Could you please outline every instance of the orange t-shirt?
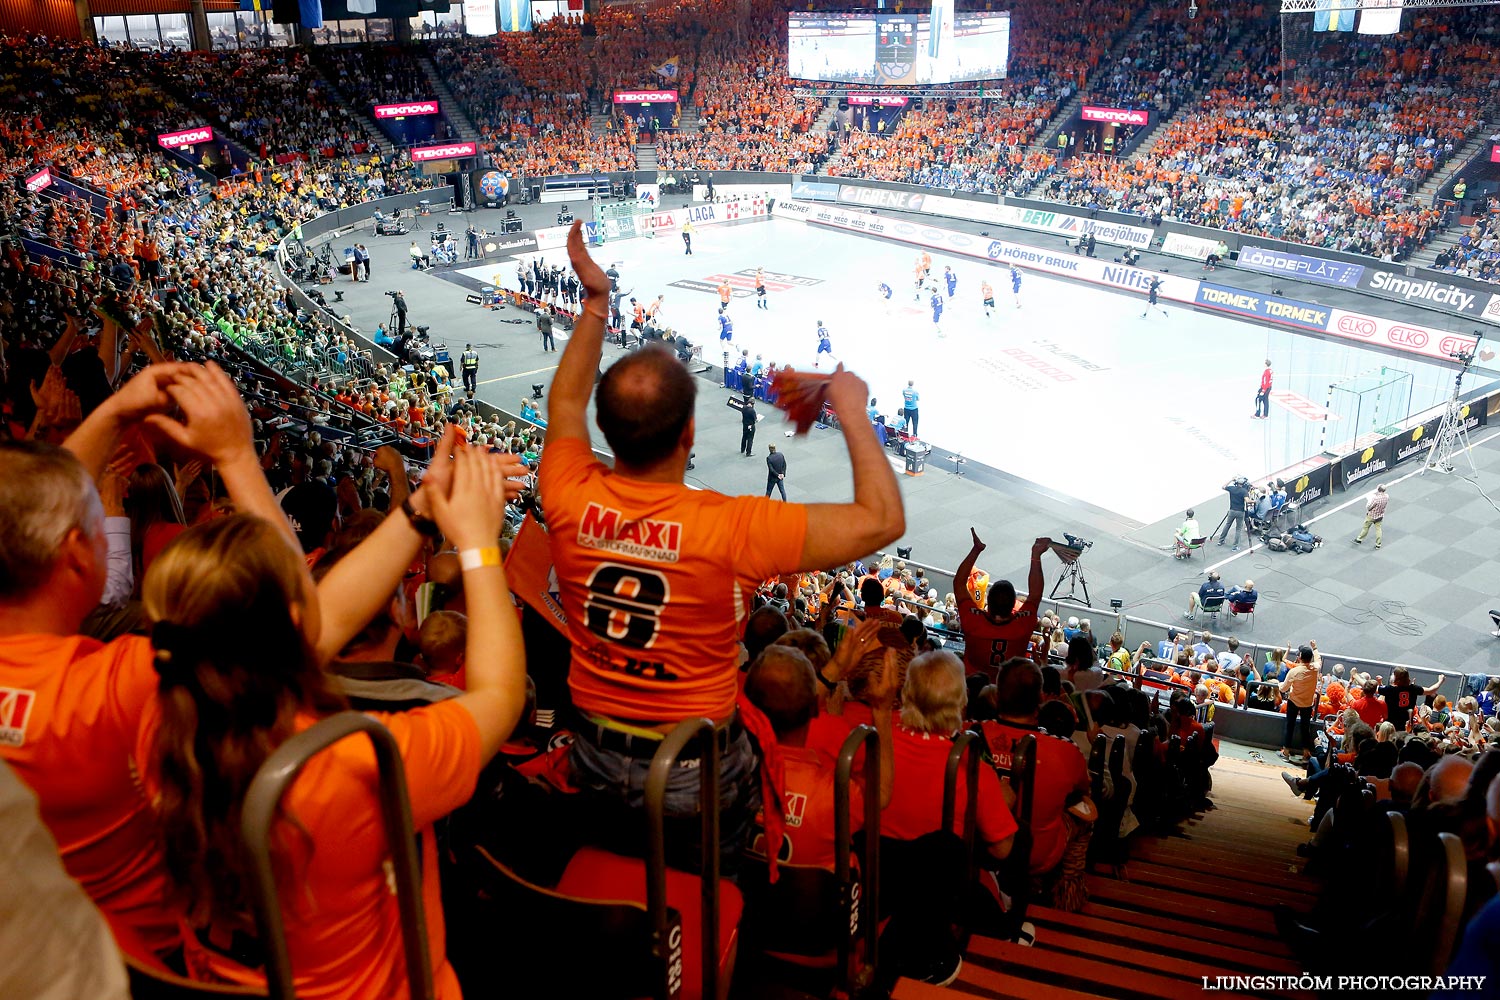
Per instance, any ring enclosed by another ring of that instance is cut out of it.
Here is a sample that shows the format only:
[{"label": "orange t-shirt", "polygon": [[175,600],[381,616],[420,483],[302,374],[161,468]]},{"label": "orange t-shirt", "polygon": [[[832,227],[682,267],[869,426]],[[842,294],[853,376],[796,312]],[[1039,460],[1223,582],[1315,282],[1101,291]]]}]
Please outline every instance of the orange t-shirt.
[{"label": "orange t-shirt", "polygon": [[[356,1000],[409,997],[394,881],[387,878],[389,852],[376,791],[379,782],[370,740],[358,734],[334,745],[309,762],[282,801],[283,814],[298,825],[282,820],[273,833],[277,861],[296,876],[292,885],[279,885],[280,900],[297,996],[309,1000]],[[472,797],[481,766],[479,730],[468,710],[453,699],[403,713],[369,713],[393,733],[405,765],[413,824],[421,843],[421,884],[436,994],[439,1000],[459,1000],[461,993],[456,975],[445,957],[445,934],[433,823]],[[195,933],[184,933],[186,963],[194,979],[263,987],[264,970],[249,969],[201,943]],[[141,761],[149,760],[160,719],[158,704],[152,699],[141,725],[136,753]],[[232,928],[209,928],[206,938],[229,941]],[[314,725],[316,717],[298,715],[298,731]],[[148,793],[158,793],[148,772]]]},{"label": "orange t-shirt", "polygon": [[133,755],[140,718],[157,685],[152,646],[144,637],[124,637],[106,645],[83,636],[13,635],[0,642],[0,755],[37,795],[42,818],[52,832],[67,871],[107,915],[138,932],[142,944],[157,952],[175,947],[179,938],[177,916],[166,904],[166,877],[150,809],[134,775]]},{"label": "orange t-shirt", "polygon": [[1037,628],[1040,593],[1015,610],[1010,621],[1003,624],[994,623],[970,596],[966,587],[956,596],[961,629],[965,638],[965,661],[967,673],[995,677],[1001,664],[1009,657],[1027,657],[1029,643]]},{"label": "orange t-shirt", "polygon": [[[835,866],[835,801],[834,786],[836,759],[815,748],[782,745],[780,749],[784,766],[785,823],[781,848],[777,856],[778,863],[803,867],[816,867],[832,872]],[[851,780],[850,789],[851,833],[862,830],[864,802],[860,786]],[[762,814],[757,814],[750,853],[761,858],[766,857]]]},{"label": "orange t-shirt", "polygon": [[1036,728],[995,721],[984,721],[981,726],[985,741],[998,767],[1009,770],[1013,746],[1028,734],[1036,735],[1037,742],[1031,828],[1033,843],[1030,861],[1030,871],[1038,873],[1050,871],[1061,861],[1066,847],[1067,833],[1063,818],[1071,798],[1088,790],[1090,779],[1086,762],[1076,743],[1071,740],[1049,735]]},{"label": "orange t-shirt", "polygon": [[549,541],[573,648],[569,682],[577,709],[623,719],[667,721],[702,715],[721,720],[731,714],[736,694],[737,642],[759,581],[798,570],[808,522],[805,507],[759,497],[732,497],[671,483],[652,483],[622,477],[594,458],[586,442],[575,437],[549,442],[538,474],[549,526]]},{"label": "orange t-shirt", "polygon": [[[899,725],[893,730],[893,792],[890,804],[882,813],[881,835],[895,839],[912,840],[941,829],[946,762],[953,743],[947,737],[917,732]],[[1014,835],[1018,827],[1005,802],[998,776],[993,768],[981,767],[979,773],[979,802],[977,808],[977,835],[985,845],[1001,841]],[[966,768],[960,767],[956,788],[953,832],[962,835],[968,793]]]}]

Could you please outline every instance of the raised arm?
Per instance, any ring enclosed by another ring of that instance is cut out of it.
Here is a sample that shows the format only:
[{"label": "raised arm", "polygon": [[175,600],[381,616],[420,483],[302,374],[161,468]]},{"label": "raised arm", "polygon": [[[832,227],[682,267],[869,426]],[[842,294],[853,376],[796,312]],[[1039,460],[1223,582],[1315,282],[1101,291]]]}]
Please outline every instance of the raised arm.
[{"label": "raised arm", "polygon": [[807,528],[800,564],[807,569],[839,564],[867,555],[899,538],[905,531],[904,511],[897,480],[870,422],[853,418],[862,412],[870,392],[865,382],[839,365],[829,385],[828,398],[838,415],[851,462],[854,492],[852,504],[815,504],[807,506]]},{"label": "raised arm", "polygon": [[[257,516],[275,525],[300,557],[302,552],[298,538],[267,483],[255,450],[249,413],[230,377],[211,361],[204,368],[193,365],[149,366],[144,374],[166,367],[178,369],[164,390],[180,410],[177,418],[158,413],[147,415],[144,422],[178,446],[208,459],[217,471],[237,511]],[[304,581],[311,592],[311,577]]]},{"label": "raised arm", "polygon": [[603,339],[608,317],[610,281],[589,255],[584,244],[581,221],[573,224],[568,237],[567,248],[572,266],[586,293],[584,303],[565,348],[548,394],[548,438],[571,437],[588,442],[587,409],[602,356]]},{"label": "raised arm", "polygon": [[63,443],[63,447],[74,454],[97,481],[114,451],[120,435],[126,429],[152,414],[160,414],[171,407],[173,400],[166,390],[177,377],[192,370],[192,366],[184,364],[151,365],[134,377],[93,411]]},{"label": "raised arm", "polygon": [[[393,513],[363,542],[341,560],[323,578],[318,587],[322,624],[316,649],[323,660],[332,659],[387,603],[421,548],[424,538],[407,514],[399,508],[393,494]],[[438,444],[433,462],[420,487],[410,495],[411,508],[421,518],[433,518],[434,498],[448,493],[456,455],[465,451],[458,430],[450,426]],[[512,455],[493,456],[506,476],[525,475],[525,468]],[[504,489],[517,496],[522,485],[506,477]],[[498,534],[488,544],[498,544]],[[397,473],[404,484],[405,472]]]},{"label": "raised arm", "polygon": [[465,657],[467,692],[457,700],[472,714],[481,737],[481,759],[490,759],[513,730],[523,711],[526,695],[526,663],[519,619],[513,608],[497,541],[503,525],[508,466],[503,457],[467,448],[454,457],[451,488],[446,496],[439,490],[429,498],[437,522],[458,550],[463,569],[464,591],[468,609],[468,628]]},{"label": "raised arm", "polygon": [[1437,693],[1446,680],[1445,675],[1440,674],[1436,682],[1429,686],[1423,688],[1423,694],[1427,697],[1431,697]]},{"label": "raised arm", "polygon": [[955,571],[954,584],[957,602],[960,608],[976,606],[968,586],[968,581],[979,556],[987,547],[978,536],[976,530],[971,526],[972,547]]},{"label": "raised arm", "polygon": [[1025,606],[1034,613],[1041,603],[1045,582],[1041,564],[1041,556],[1051,546],[1051,539],[1046,537],[1038,537],[1034,542],[1031,552],[1031,557],[1029,569],[1027,598]]}]

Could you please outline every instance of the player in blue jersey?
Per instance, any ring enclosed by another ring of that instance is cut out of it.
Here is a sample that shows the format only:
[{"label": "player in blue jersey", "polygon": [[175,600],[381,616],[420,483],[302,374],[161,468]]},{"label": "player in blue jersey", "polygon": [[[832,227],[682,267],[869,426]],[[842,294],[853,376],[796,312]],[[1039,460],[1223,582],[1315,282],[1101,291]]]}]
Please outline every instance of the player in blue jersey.
[{"label": "player in blue jersey", "polygon": [[956,275],[950,266],[945,267],[944,280],[946,285],[947,297],[952,299],[956,291],[957,281]]},{"label": "player in blue jersey", "polygon": [[937,289],[933,288],[930,300],[930,304],[932,311],[932,319],[936,333],[940,337],[944,336],[940,324],[944,307],[943,302],[943,298]]},{"label": "player in blue jersey", "polygon": [[815,357],[814,368],[819,367],[819,359],[822,354],[827,353],[832,359],[831,338],[828,330],[824,325],[820,319],[817,326],[818,345]]},{"label": "player in blue jersey", "polygon": [[719,336],[721,341],[732,341],[733,337],[733,325],[732,321],[728,316],[725,308],[721,306],[718,311]]},{"label": "player in blue jersey", "polygon": [[1017,309],[1021,306],[1019,295],[1022,282],[1022,274],[1016,266],[1012,263],[1010,271],[1013,294]]}]

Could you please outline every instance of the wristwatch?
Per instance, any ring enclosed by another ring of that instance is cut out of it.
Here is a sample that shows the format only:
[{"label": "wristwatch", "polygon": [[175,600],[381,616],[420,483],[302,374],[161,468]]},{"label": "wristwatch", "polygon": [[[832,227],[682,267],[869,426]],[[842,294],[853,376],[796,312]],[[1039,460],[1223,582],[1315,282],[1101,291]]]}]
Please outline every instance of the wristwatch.
[{"label": "wristwatch", "polygon": [[819,671],[816,674],[818,681],[831,693],[837,690],[838,682],[830,680]]},{"label": "wristwatch", "polygon": [[414,529],[421,535],[431,538],[439,537],[441,532],[435,521],[428,517],[417,512],[411,503],[409,494],[402,502],[400,508],[407,517]]}]

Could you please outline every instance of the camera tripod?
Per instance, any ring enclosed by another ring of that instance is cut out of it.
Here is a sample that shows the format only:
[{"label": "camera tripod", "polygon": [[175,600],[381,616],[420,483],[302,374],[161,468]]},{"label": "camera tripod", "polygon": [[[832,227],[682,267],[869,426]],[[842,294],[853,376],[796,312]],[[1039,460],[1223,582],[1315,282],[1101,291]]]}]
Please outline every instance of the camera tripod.
[{"label": "camera tripod", "polygon": [[[1065,582],[1069,584],[1069,592],[1062,598],[1067,599],[1073,599],[1077,590],[1080,586],[1083,591],[1084,601],[1086,605],[1092,606],[1088,591],[1086,578],[1082,569],[1080,556],[1069,560],[1065,560],[1065,566],[1053,587],[1048,599],[1053,600],[1058,599],[1058,593]],[[1062,559],[1062,554],[1054,547],[1053,551]]]},{"label": "camera tripod", "polygon": [[[1255,529],[1252,525],[1252,516],[1250,511],[1245,510],[1242,517],[1243,526],[1247,540],[1246,544],[1248,552],[1253,552],[1256,539]],[[1205,538],[1205,546],[1207,539],[1221,539],[1231,518],[1231,512],[1227,511],[1215,527]]]}]

